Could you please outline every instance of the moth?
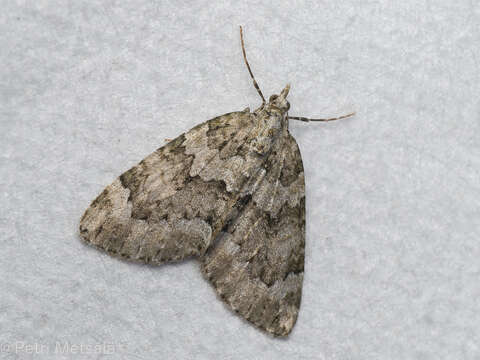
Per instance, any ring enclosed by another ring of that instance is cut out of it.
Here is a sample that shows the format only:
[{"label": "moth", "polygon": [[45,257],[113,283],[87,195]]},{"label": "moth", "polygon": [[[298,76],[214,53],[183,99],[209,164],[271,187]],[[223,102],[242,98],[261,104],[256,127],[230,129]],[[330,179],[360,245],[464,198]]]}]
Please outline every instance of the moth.
[{"label": "moth", "polygon": [[116,257],[131,261],[157,265],[193,257],[198,259],[203,274],[213,286],[221,299],[235,312],[258,327],[275,336],[285,336],[290,333],[297,319],[301,300],[304,265],[305,231],[305,189],[302,159],[297,143],[288,130],[289,120],[312,121],[332,121],[348,117],[354,114],[326,119],[312,119],[287,115],[290,105],[287,98],[290,88],[289,84],[277,95],[273,95],[266,101],[247,60],[241,26],[240,37],[243,57],[254,86],[262,100],[261,106],[251,113],[249,108],[219,116],[198,125],[158,149],[120,176],[94,200],[81,218],[79,230],[84,241]]}]

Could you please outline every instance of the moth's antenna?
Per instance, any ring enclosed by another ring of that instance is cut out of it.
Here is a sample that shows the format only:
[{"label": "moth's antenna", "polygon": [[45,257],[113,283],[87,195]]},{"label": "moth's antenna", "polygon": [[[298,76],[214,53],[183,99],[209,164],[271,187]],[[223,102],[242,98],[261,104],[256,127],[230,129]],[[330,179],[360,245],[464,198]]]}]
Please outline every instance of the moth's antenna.
[{"label": "moth's antenna", "polygon": [[258,93],[262,99],[263,104],[267,103],[261,91],[257,82],[256,81],[252,72],[249,64],[247,60],[246,54],[243,37],[243,33],[242,26],[240,26],[240,36],[242,49],[244,60],[245,62],[250,75],[253,81],[254,86]]},{"label": "moth's antenna", "polygon": [[355,113],[354,111],[353,113],[349,113],[349,114],[338,117],[331,118],[317,119],[308,118],[304,117],[288,116],[286,117],[289,119],[302,121],[306,122],[315,121],[322,121],[324,122],[329,121],[333,121],[342,119],[350,117],[356,114]]}]

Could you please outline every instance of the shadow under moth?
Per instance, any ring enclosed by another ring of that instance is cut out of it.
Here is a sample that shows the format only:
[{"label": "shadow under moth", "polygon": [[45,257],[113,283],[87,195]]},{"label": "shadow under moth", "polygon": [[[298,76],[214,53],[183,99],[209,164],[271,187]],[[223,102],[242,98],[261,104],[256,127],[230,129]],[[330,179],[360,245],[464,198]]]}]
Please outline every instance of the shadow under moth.
[{"label": "shadow under moth", "polygon": [[313,121],[331,121],[347,117],[353,114],[327,119],[311,119],[287,115],[290,105],[286,98],[290,88],[289,84],[277,95],[273,95],[266,101],[252,73],[246,57],[242,31],[240,26],[240,37],[244,60],[255,87],[262,100],[261,106],[252,113],[249,108],[242,111],[227,113],[200,124],[158,149],[120,176],[99,195],[85,212],[80,222],[80,234],[84,241],[114,256],[127,260],[156,265],[194,257],[199,260],[203,274],[213,286],[221,299],[234,311],[258,327],[276,336],[287,336],[295,324],[300,307],[304,266],[305,228],[305,191],[303,166],[300,152],[295,140],[288,131],[289,120]]}]

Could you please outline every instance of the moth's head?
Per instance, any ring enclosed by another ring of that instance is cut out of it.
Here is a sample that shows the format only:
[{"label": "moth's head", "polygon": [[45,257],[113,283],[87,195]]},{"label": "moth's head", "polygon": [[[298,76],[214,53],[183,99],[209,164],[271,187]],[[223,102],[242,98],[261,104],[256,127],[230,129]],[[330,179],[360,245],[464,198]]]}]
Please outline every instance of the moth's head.
[{"label": "moth's head", "polygon": [[287,96],[289,92],[290,86],[290,84],[287,84],[285,88],[283,89],[279,95],[274,94],[270,96],[268,104],[269,107],[275,109],[275,108],[283,112],[287,112],[289,110],[290,106],[289,102],[286,99]]}]

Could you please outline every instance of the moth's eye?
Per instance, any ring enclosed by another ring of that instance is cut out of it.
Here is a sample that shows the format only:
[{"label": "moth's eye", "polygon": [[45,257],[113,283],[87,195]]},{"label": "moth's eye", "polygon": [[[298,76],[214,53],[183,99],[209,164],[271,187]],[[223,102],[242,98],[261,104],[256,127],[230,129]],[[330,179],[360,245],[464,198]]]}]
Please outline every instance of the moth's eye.
[{"label": "moth's eye", "polygon": [[278,96],[279,95],[274,95],[276,94],[272,95],[271,95],[269,99],[269,102],[271,102],[275,100]]},{"label": "moth's eye", "polygon": [[287,105],[286,110],[287,112],[290,108],[290,104],[287,100]]}]

